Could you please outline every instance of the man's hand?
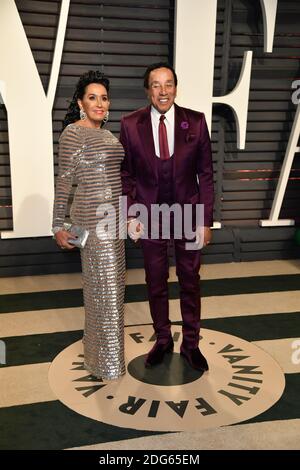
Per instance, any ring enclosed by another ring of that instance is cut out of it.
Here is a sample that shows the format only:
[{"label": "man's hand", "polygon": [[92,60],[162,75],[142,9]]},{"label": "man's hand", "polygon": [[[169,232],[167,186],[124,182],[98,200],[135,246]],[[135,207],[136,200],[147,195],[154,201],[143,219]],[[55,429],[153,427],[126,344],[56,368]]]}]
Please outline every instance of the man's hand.
[{"label": "man's hand", "polygon": [[144,234],[144,225],[137,219],[132,219],[127,222],[127,228],[129,237],[135,242],[137,242],[142,235]]},{"label": "man's hand", "polygon": [[211,231],[210,227],[202,227],[200,226],[196,228],[196,238],[195,243],[200,246],[198,247],[201,248],[206,246],[211,242],[212,236],[212,229]]},{"label": "man's hand", "polygon": [[204,227],[204,246],[206,246],[211,243],[212,237],[212,231],[210,227]]}]

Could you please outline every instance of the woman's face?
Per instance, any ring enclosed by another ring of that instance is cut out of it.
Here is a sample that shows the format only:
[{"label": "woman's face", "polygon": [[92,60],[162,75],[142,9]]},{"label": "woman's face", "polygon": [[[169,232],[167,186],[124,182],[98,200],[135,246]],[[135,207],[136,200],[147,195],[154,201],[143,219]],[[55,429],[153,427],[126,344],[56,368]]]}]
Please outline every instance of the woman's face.
[{"label": "woman's face", "polygon": [[106,115],[110,104],[106,88],[101,84],[96,83],[92,83],[87,86],[82,100],[79,99],[78,102],[79,107],[87,114],[86,120],[93,124],[93,125],[101,123]]}]

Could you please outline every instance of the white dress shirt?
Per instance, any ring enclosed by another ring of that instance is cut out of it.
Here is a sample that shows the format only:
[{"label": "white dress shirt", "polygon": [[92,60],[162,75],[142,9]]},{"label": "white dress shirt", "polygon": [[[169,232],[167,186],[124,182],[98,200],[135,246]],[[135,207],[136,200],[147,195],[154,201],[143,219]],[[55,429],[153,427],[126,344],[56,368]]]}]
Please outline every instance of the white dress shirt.
[{"label": "white dress shirt", "polygon": [[[165,113],[165,118],[164,122],[166,126],[168,142],[169,153],[171,157],[174,153],[174,137],[175,115],[174,103],[171,108]],[[159,126],[160,118],[161,114],[151,105],[151,116],[152,128],[155,150],[156,156],[160,158],[159,139]]]}]

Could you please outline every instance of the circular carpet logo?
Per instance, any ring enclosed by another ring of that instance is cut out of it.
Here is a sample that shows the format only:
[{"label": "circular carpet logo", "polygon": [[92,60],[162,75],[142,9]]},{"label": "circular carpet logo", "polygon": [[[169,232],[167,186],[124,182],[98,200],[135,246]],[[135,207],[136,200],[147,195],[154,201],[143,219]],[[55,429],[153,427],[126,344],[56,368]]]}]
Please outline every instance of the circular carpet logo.
[{"label": "circular carpet logo", "polygon": [[189,431],[222,426],[245,421],[267,410],[278,401],[283,392],[285,384],[284,374],[279,366],[271,356],[252,343],[231,335],[211,330],[201,329],[200,349],[207,359],[210,371],[203,373],[192,369],[179,353],[181,338],[181,327],[173,325],[172,330],[175,346],[173,354],[166,354],[163,363],[150,369],[144,368],[144,358],[154,343],[152,326],[125,327],[125,347],[127,367],[127,373],[118,380],[102,381],[92,376],[83,368],[83,343],[79,341],[66,348],[55,358],[50,367],[49,374],[50,386],[60,401],[73,410],[85,416],[108,424],[135,429],[158,431]]}]

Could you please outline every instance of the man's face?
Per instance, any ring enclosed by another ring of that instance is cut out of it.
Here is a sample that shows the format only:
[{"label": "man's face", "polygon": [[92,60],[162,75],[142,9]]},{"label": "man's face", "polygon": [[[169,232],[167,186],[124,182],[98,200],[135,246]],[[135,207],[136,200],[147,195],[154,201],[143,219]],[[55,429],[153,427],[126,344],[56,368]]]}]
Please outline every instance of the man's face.
[{"label": "man's face", "polygon": [[162,67],[154,70],[150,73],[149,80],[149,87],[146,91],[148,98],[152,105],[156,108],[159,113],[164,114],[170,109],[174,102],[177,92],[172,71],[166,68]]}]

